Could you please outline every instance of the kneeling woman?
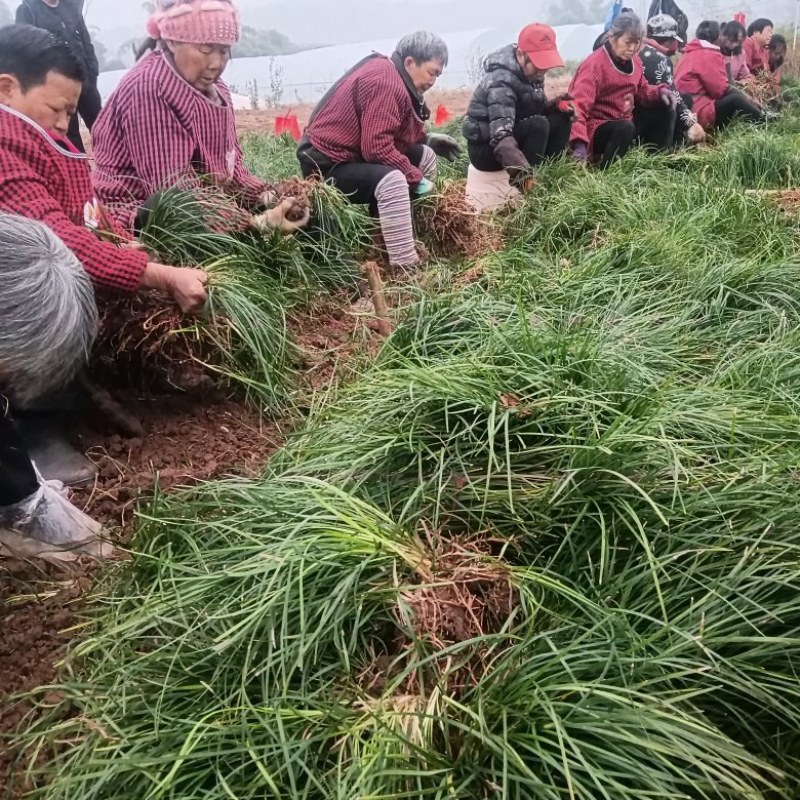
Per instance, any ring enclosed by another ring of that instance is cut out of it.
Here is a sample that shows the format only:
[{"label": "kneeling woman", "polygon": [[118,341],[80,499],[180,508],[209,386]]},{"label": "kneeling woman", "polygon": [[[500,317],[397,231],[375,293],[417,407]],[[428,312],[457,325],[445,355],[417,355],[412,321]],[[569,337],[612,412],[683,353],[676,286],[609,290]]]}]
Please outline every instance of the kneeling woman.
[{"label": "kneeling woman", "polygon": [[637,137],[633,113],[636,107],[652,107],[654,111],[660,108],[664,125],[653,125],[649,128],[653,133],[643,138],[643,143],[663,150],[672,146],[677,115],[677,97],[668,85],[651,85],[645,78],[640,60],[636,58],[644,37],[644,28],[638,17],[631,13],[622,13],[616,17],[604,44],[591,54],[578,68],[569,90],[578,110],[578,117],[573,124],[570,142],[573,155],[583,162],[592,159],[604,167],[614,159],[625,155]]},{"label": "kneeling woman", "polygon": [[[737,117],[752,122],[760,122],[765,120],[765,110],[746,95],[731,86],[726,60],[720,46],[721,38],[721,26],[715,21],[702,21],[696,32],[696,39],[689,43],[677,68],[675,78],[678,91],[692,96],[694,110],[701,125],[707,130],[723,127]],[[725,43],[727,49],[733,50],[738,44],[736,31],[726,26]]]},{"label": "kneeling woman", "polygon": [[304,177],[318,175],[330,181],[355,203],[368,205],[379,218],[390,265],[408,269],[418,264],[411,212],[411,195],[422,196],[432,191],[436,173],[436,154],[452,159],[458,155],[459,147],[451,137],[442,135],[426,136],[425,123],[430,117],[423,94],[433,87],[448,61],[448,48],[441,38],[431,33],[419,32],[402,38],[391,58],[375,54],[362,60],[333,86],[314,111],[298,154]]},{"label": "kneeling woman", "polygon": [[[93,146],[96,165],[93,180],[98,197],[123,225],[131,229],[142,225],[148,202],[161,191],[172,186],[191,188],[200,178],[211,179],[245,210],[254,211],[275,205],[276,199],[267,184],[246,170],[237,136],[230,91],[221,78],[241,33],[240,15],[233,0],[157,0],[157,10],[148,23],[149,43],[156,51],[142,58],[125,77],[109,99],[93,130]],[[291,224],[284,216],[295,204],[288,200],[255,220],[289,232],[307,223],[308,217]]]}]

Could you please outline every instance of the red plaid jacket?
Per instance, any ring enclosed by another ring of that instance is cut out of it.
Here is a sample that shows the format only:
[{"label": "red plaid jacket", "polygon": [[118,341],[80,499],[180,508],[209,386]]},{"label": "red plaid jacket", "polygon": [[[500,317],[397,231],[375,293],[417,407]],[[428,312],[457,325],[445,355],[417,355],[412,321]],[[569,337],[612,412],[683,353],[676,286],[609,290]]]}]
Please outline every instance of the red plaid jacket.
[{"label": "red plaid jacket", "polygon": [[60,146],[38,124],[19,113],[0,104],[0,207],[3,211],[43,222],[71,249],[97,285],[127,291],[137,290],[148,261],[147,253],[119,248],[108,241],[101,241],[93,230],[101,230],[123,242],[131,238],[113,223],[102,210],[93,194],[88,159],[83,154],[76,154]]},{"label": "red plaid jacket", "polygon": [[633,70],[629,75],[616,67],[606,47],[602,46],[591,54],[578,68],[569,89],[580,113],[572,126],[571,141],[586,143],[590,149],[597,129],[606,122],[618,120],[632,121],[635,105],[650,106],[659,104],[662,85],[651,85],[646,80],[640,59],[636,58],[632,60]]},{"label": "red plaid jacket", "polygon": [[384,57],[377,57],[369,61],[344,79],[328,102],[319,112],[307,132],[312,145],[336,163],[365,162],[380,164],[399,170],[405,175],[410,185],[417,185],[423,178],[422,172],[412,164],[405,154],[411,146],[426,141],[424,122],[417,116],[407,87],[391,60]]},{"label": "red plaid jacket", "polygon": [[255,206],[269,186],[246,170],[241,147],[236,136],[235,117],[228,88],[221,81],[216,85],[224,104],[218,106],[180,77],[163,53],[157,51],[142,59],[122,80],[98,118],[92,132],[95,163],[94,186],[99,198],[121,223],[132,228],[136,213],[143,203],[156,192],[177,184],[184,188],[196,187],[198,171],[212,178],[246,206]]}]

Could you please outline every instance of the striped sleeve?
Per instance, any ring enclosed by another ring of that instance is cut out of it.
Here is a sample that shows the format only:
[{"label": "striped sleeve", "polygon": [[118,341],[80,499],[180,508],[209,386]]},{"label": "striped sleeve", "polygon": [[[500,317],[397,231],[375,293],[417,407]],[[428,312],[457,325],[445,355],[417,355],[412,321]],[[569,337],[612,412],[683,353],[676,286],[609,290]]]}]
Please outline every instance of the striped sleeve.
[{"label": "striped sleeve", "polygon": [[131,292],[139,288],[148,260],[147,254],[139,251],[121,249],[110,243],[101,241],[86,228],[76,224],[65,214],[62,206],[47,188],[47,180],[32,169],[17,155],[8,151],[4,151],[2,178],[0,182],[0,207],[12,213],[42,222],[48,226],[76,256],[96,285]]},{"label": "striped sleeve", "polygon": [[126,100],[128,107],[124,110],[125,128],[130,158],[138,179],[144,183],[148,196],[180,180],[184,186],[187,175],[193,172],[186,166],[191,164],[196,147],[195,141],[190,133],[181,123],[175,111],[159,92],[153,91],[147,82],[135,89]]},{"label": "striped sleeve", "polygon": [[251,173],[244,164],[244,156],[242,148],[237,140],[235,158],[236,158],[233,175],[233,183],[240,190],[243,202],[246,206],[253,207],[257,206],[261,201],[263,194],[272,187],[267,183]]},{"label": "striped sleeve", "polygon": [[643,71],[640,71],[638,85],[636,89],[636,95],[638,102],[645,106],[657,106],[661,101],[661,92],[665,89],[669,89],[669,86],[665,84],[650,84],[647,80]]},{"label": "striped sleeve", "polygon": [[591,57],[578,68],[568,91],[572,96],[577,107],[578,113],[572,125],[570,141],[590,144],[587,124],[590,113],[594,107],[597,89],[597,78],[594,67],[595,60]]},{"label": "striped sleeve", "polygon": [[408,157],[399,151],[395,142],[395,134],[402,126],[404,122],[396,93],[391,85],[385,80],[363,80],[358,82],[356,93],[356,101],[362,128],[361,135],[361,154],[365,162],[381,164],[401,171],[412,186],[421,182],[424,176],[420,170],[412,164]]}]

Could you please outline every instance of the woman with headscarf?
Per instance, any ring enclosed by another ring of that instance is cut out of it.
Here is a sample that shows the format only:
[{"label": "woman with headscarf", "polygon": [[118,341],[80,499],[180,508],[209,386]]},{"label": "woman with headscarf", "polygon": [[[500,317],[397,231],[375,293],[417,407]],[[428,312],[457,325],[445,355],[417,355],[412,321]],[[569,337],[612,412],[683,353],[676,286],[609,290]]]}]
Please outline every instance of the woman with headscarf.
[{"label": "woman with headscarf", "polygon": [[[94,184],[99,198],[128,228],[141,228],[146,220],[148,204],[162,191],[175,185],[186,189],[209,179],[254,216],[252,221],[255,227],[276,227],[289,233],[307,224],[308,214],[296,222],[286,221],[286,213],[294,207],[293,199],[278,203],[270,186],[247,170],[237,135],[231,93],[221,78],[241,33],[240,13],[233,0],[156,0],[156,12],[148,21],[149,44],[155,51],[141,58],[111,95],[93,130],[95,164]],[[257,213],[271,207],[265,214]]]}]

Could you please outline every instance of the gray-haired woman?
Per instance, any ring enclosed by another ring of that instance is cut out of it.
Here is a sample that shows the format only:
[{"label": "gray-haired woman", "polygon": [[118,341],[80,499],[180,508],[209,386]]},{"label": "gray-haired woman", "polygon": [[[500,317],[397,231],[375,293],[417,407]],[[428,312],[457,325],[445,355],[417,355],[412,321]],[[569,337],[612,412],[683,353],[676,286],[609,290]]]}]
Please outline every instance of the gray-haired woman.
[{"label": "gray-haired woman", "polygon": [[674,136],[677,101],[676,96],[667,84],[650,85],[645,78],[641,62],[636,58],[644,37],[644,26],[634,13],[622,13],[616,17],[608,33],[607,41],[581,64],[574,77],[569,90],[579,111],[578,117],[573,124],[570,141],[573,155],[581,161],[592,159],[604,166],[616,158],[624,156],[638,135],[632,114],[637,106],[661,110],[660,116],[663,124],[654,126],[658,133],[658,140],[644,142],[663,148],[670,147]]},{"label": "gray-haired woman", "polygon": [[38,556],[60,560],[71,559],[78,552],[101,556],[105,549],[98,537],[100,526],[69,503],[60,484],[43,480],[36,470],[11,415],[11,408],[23,409],[39,397],[68,383],[85,363],[96,332],[97,314],[90,277],[67,247],[44,224],[0,212],[0,551],[20,556]]},{"label": "gray-haired woman", "polygon": [[425,125],[430,116],[423,95],[434,86],[448,62],[448,48],[437,34],[422,31],[403,37],[391,58],[376,54],[368,56],[353,67],[324,96],[313,113],[297,154],[305,177],[317,174],[329,180],[355,203],[367,204],[379,218],[389,261],[394,267],[409,268],[418,264],[411,213],[411,195],[421,196],[431,192],[436,175],[436,156],[456,158],[461,148],[451,137],[440,135],[427,136]]}]

